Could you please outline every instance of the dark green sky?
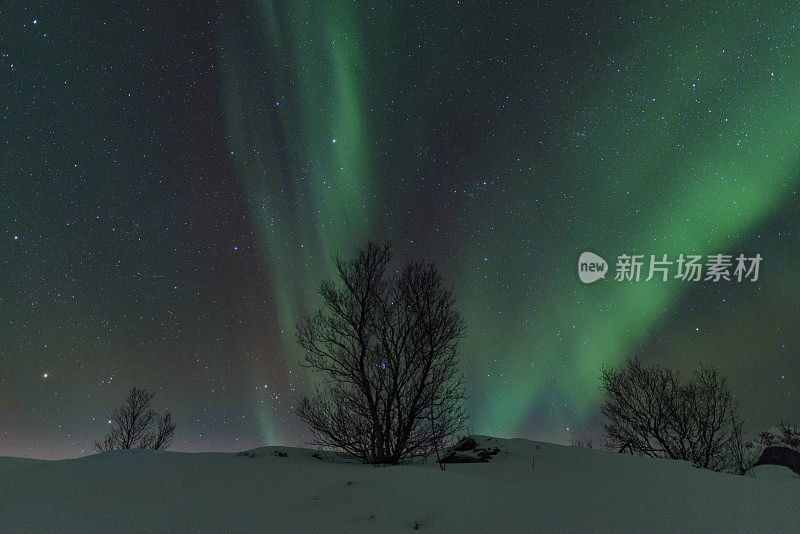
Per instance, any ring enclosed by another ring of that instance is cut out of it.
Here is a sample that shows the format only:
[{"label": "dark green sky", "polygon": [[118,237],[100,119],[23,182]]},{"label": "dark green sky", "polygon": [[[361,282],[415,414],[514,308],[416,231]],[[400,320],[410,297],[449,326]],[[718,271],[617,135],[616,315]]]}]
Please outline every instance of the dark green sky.
[{"label": "dark green sky", "polygon": [[[292,412],[294,395],[310,386],[292,338],[295,319],[314,307],[316,283],[331,274],[330,254],[347,253],[368,239],[394,241],[398,261],[431,257],[455,289],[469,330],[462,344],[470,420],[476,432],[565,442],[598,426],[598,368],[633,356],[688,371],[703,363],[719,366],[728,376],[751,432],[800,415],[800,281],[798,166],[800,150],[800,9],[771,3],[745,4],[722,11],[717,2],[651,6],[634,3],[404,4],[396,6],[342,2],[158,3],[85,4],[6,2],[0,4],[0,325],[0,454],[51,457],[83,455],[106,428],[105,415],[133,384],[157,392],[156,403],[175,412],[177,450],[239,449],[262,443],[299,443],[308,437]],[[577,259],[582,251],[596,252],[613,267],[619,254],[763,255],[758,282],[601,281],[585,286],[577,277]]]}]

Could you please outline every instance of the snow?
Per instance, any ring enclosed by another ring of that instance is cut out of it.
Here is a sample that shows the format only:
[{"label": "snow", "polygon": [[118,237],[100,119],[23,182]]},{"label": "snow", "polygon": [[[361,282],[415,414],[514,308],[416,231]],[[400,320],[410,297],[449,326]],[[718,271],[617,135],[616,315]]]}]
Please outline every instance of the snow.
[{"label": "snow", "polygon": [[702,471],[684,462],[643,458],[518,439],[508,440],[475,436],[481,447],[501,449],[486,463],[449,463],[443,473],[435,462],[380,468],[346,461],[327,462],[313,457],[313,450],[287,447],[265,447],[238,455],[234,453],[185,453],[139,450],[109,452],[71,460],[52,461],[0,458],[0,532],[407,532],[415,529],[431,532],[525,532],[537,530],[564,532],[708,532],[796,531],[800,515],[800,479],[785,467],[761,466],[745,477]]},{"label": "snow", "polygon": [[775,465],[761,465],[753,468],[750,474],[755,477],[762,478],[793,479],[795,484],[800,484],[800,476],[787,467]]}]

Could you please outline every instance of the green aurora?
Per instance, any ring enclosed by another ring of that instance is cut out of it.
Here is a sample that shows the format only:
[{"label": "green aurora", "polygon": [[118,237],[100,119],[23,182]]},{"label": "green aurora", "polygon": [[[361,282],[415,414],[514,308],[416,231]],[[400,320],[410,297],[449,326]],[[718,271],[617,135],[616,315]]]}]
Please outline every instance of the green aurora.
[{"label": "green aurora", "polygon": [[[575,276],[577,256],[586,249],[613,262],[618,254],[767,254],[761,270],[765,285],[778,272],[768,251],[785,254],[784,241],[758,240],[759,230],[797,203],[800,108],[799,9],[776,10],[764,3],[727,12],[713,3],[648,7],[515,8],[484,11],[477,5],[383,7],[301,1],[267,3],[222,16],[221,89],[228,142],[238,177],[245,191],[278,322],[284,371],[294,367],[293,322],[315,305],[314,286],[331,273],[329,257],[371,239],[393,239],[400,258],[432,256],[456,289],[469,329],[462,345],[472,423],[477,432],[503,436],[532,435],[566,441],[572,428],[584,428],[597,412],[599,367],[635,354],[695,299],[705,299],[709,288],[682,282],[602,282],[584,287]],[[718,356],[678,339],[665,356],[683,361],[715,363]],[[784,296],[774,309],[797,311],[797,294]],[[719,290],[734,296],[751,290],[732,283]],[[280,430],[268,417],[262,430],[266,440]]]}]

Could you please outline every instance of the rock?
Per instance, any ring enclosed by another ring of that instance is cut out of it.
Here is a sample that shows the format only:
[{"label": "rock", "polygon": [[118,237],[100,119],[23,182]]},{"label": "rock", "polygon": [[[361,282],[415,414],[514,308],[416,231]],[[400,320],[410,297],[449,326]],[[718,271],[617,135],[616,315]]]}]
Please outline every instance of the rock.
[{"label": "rock", "polygon": [[498,447],[481,446],[476,440],[470,437],[463,438],[445,454],[442,460],[443,463],[478,463],[487,462],[495,455],[501,451]]},{"label": "rock", "polygon": [[784,466],[789,468],[796,473],[800,475],[800,452],[787,447],[777,446],[771,446],[765,448],[755,466],[767,464]]}]

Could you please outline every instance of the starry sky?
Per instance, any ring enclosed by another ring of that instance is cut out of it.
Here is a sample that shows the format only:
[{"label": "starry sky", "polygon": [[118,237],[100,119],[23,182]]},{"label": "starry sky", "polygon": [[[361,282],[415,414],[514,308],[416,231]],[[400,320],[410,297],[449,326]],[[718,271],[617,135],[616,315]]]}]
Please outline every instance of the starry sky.
[{"label": "starry sky", "polygon": [[[565,443],[599,428],[599,367],[636,357],[689,372],[701,364],[716,365],[727,375],[750,432],[800,417],[800,195],[800,8],[781,3],[745,3],[722,11],[717,2],[643,4],[638,2],[456,3],[298,2],[1,2],[0,20],[0,455],[58,458],[85,455],[108,427],[107,415],[133,385],[155,391],[154,409],[172,411],[177,424],[174,451],[239,450],[265,444],[304,445],[310,436],[294,414],[295,398],[314,387],[294,340],[294,321],[317,306],[316,285],[333,274],[330,258],[373,240],[393,242],[397,263],[430,257],[454,289],[468,329],[461,347],[471,431]],[[613,273],[618,255],[762,255],[758,280],[706,281],[615,281],[613,275],[588,285],[578,279],[577,259],[586,250],[602,256]]]}]

